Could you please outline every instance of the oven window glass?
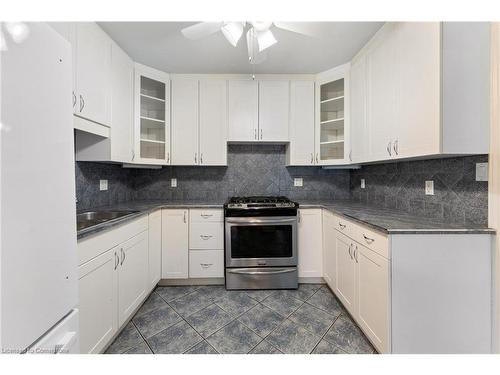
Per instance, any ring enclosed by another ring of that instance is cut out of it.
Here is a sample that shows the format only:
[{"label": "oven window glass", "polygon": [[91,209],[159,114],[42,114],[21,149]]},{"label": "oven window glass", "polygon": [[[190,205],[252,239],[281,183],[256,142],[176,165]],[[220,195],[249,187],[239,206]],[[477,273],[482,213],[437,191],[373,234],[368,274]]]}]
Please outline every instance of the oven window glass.
[{"label": "oven window glass", "polygon": [[261,226],[235,226],[231,227],[231,258],[277,258],[292,257],[292,232],[293,230],[291,225],[265,225]]}]

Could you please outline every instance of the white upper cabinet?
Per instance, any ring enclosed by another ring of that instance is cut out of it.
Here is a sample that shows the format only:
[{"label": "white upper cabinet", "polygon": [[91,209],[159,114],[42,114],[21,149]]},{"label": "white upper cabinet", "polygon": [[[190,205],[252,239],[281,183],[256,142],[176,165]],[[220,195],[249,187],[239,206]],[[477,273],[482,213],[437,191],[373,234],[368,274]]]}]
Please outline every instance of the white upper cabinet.
[{"label": "white upper cabinet", "polygon": [[132,161],[133,141],[133,96],[134,66],[133,61],[117,44],[112,44],[111,70],[112,103],[111,120],[110,145],[111,149],[109,158],[113,161],[130,163]]},{"label": "white upper cabinet", "polygon": [[350,105],[351,145],[351,151],[349,157],[349,161],[355,163],[360,162],[365,160],[367,156],[367,149],[368,145],[366,136],[367,132],[366,123],[366,58],[364,54],[351,63],[350,80],[350,84],[351,88],[350,93]]},{"label": "white upper cabinet", "polygon": [[259,102],[258,98],[259,90],[257,81],[249,80],[230,80],[228,83],[228,126],[229,128],[228,141],[255,141],[259,138],[257,136],[258,128],[258,106]]},{"label": "white upper cabinet", "polygon": [[109,126],[111,121],[111,104],[110,76],[111,54],[111,40],[96,23],[85,22],[83,23],[77,23],[76,36],[76,85],[77,91],[76,95],[75,114],[88,120]]},{"label": "white upper cabinet", "polygon": [[403,22],[397,23],[394,31],[395,37],[397,70],[391,74],[397,79],[396,107],[395,107],[397,127],[391,136],[393,157],[410,157],[436,154],[440,152],[440,24],[435,22]]},{"label": "white upper cabinet", "polygon": [[288,165],[315,165],[315,125],[314,121],[315,117],[315,104],[314,100],[315,90],[315,86],[314,81],[291,81],[290,84],[290,143],[288,150]]},{"label": "white upper cabinet", "polygon": [[316,164],[323,165],[330,165],[345,164],[349,163],[350,145],[349,102],[349,94],[350,90],[349,81],[349,63],[319,74],[316,83],[316,153],[315,158]]},{"label": "white upper cabinet", "polygon": [[395,133],[396,109],[396,90],[397,80],[395,55],[396,57],[396,40],[393,24],[387,24],[385,29],[378,33],[376,38],[369,47],[366,55],[367,71],[367,90],[366,111],[367,131],[366,135],[367,139],[367,160],[371,161],[387,159],[392,156],[393,140],[398,137]]},{"label": "white upper cabinet", "polygon": [[285,142],[289,140],[288,129],[289,131],[290,85],[289,81],[268,81],[264,80],[259,82],[259,131],[257,135],[258,140],[276,142]]},{"label": "white upper cabinet", "polygon": [[197,165],[199,161],[199,151],[198,124],[199,116],[198,93],[198,80],[192,79],[175,79],[171,81],[172,103],[171,111],[172,129],[172,165]]},{"label": "white upper cabinet", "polygon": [[199,85],[199,109],[200,113],[199,126],[199,151],[200,155],[199,162],[200,165],[227,165],[227,81],[215,79],[200,80]]},{"label": "white upper cabinet", "polygon": [[168,74],[156,70],[139,64],[135,64],[135,88],[134,103],[135,111],[134,142],[134,153],[133,162],[143,164],[156,164],[163,165],[170,164],[170,82]]}]

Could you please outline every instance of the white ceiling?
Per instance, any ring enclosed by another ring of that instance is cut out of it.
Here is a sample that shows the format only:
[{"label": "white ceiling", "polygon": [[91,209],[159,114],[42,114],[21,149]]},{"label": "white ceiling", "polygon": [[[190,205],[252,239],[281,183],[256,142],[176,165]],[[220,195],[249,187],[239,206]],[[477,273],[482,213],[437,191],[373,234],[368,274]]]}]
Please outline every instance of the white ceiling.
[{"label": "white ceiling", "polygon": [[347,62],[352,58],[384,23],[378,22],[328,22],[314,23],[314,27],[317,32],[317,37],[306,36],[273,27],[272,31],[279,42],[268,49],[268,58],[263,63],[253,66],[248,63],[246,40],[243,36],[236,47],[231,46],[220,32],[195,41],[186,39],[181,33],[181,29],[197,22],[99,22],[100,26],[136,61],[163,71],[173,73],[252,73],[255,66],[255,73],[318,73]]}]

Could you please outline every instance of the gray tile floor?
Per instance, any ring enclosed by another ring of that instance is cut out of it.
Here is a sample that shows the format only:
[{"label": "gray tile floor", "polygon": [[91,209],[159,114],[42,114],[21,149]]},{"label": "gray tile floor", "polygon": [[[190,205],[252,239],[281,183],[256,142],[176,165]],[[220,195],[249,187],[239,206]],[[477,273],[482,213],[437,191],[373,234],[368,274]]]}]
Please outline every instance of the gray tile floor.
[{"label": "gray tile floor", "polygon": [[307,353],[319,354],[374,353],[374,349],[326,285],[314,284],[301,284],[297,290],[226,291],[223,286],[197,286],[157,287],[107,350],[106,353],[145,354],[155,353],[164,354],[209,354],[252,353],[256,354]]}]

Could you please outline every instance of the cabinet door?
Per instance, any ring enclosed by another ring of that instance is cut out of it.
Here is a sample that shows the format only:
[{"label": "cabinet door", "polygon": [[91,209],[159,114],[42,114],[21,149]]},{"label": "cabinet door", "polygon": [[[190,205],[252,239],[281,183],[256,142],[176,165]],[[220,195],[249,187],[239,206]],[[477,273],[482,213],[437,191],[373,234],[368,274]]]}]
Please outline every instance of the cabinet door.
[{"label": "cabinet door", "polygon": [[119,246],[120,258],[119,276],[118,274],[119,283],[118,287],[119,293],[119,324],[120,326],[130,317],[132,313],[142,302],[147,294],[146,290],[148,270],[148,232],[147,231],[135,236]]},{"label": "cabinet door", "polygon": [[258,139],[265,141],[289,141],[289,119],[290,97],[290,81],[259,81],[259,130]]},{"label": "cabinet door", "polygon": [[162,278],[167,279],[183,279],[188,278],[188,210],[180,209],[166,209],[162,211]]},{"label": "cabinet door", "polygon": [[355,246],[355,257],[357,264],[357,295],[356,314],[358,323],[363,330],[369,337],[381,354],[389,352],[389,336],[388,332],[389,322],[389,261],[365,247],[356,243]]},{"label": "cabinet door", "polygon": [[102,124],[109,126],[111,114],[110,71],[111,49],[111,40],[96,23],[85,22],[77,25],[76,79],[77,93],[77,114],[81,117]]},{"label": "cabinet door", "polygon": [[112,45],[111,66],[111,79],[112,97],[111,120],[111,133],[110,137],[111,145],[111,161],[130,163],[132,161],[133,143],[132,141],[133,137],[133,96],[134,66],[133,62],[128,55],[115,44]]},{"label": "cabinet door", "polygon": [[149,215],[148,219],[149,223],[148,240],[148,266],[149,270],[148,275],[149,290],[153,290],[161,278],[161,245],[162,235],[161,218],[162,220],[161,210],[157,210]]},{"label": "cabinet door", "polygon": [[393,145],[392,143],[396,136],[395,130],[396,112],[396,79],[397,81],[395,54],[396,47],[394,31],[394,25],[386,24],[387,26],[380,32],[376,36],[372,44],[367,51],[366,61],[367,65],[367,131],[368,161],[385,160],[392,158],[393,153],[392,149]]},{"label": "cabinet door", "polygon": [[111,249],[103,254],[85,263],[79,267],[79,327],[80,353],[99,353],[105,346],[117,331],[118,327],[118,275],[117,268],[119,265],[119,260],[116,249]]},{"label": "cabinet door", "polygon": [[333,214],[324,210],[323,215],[323,277],[328,285],[332,290],[335,290],[335,283],[336,279],[335,275],[336,269],[336,251],[335,244],[336,246],[335,237],[335,222]]},{"label": "cabinet door", "polygon": [[367,147],[366,136],[366,105],[365,101],[366,97],[366,64],[365,55],[361,55],[351,64],[350,79],[350,114],[351,136],[351,148],[349,156],[349,161],[354,163],[366,161],[366,151]]},{"label": "cabinet door", "polygon": [[227,82],[224,80],[201,80],[199,84],[199,94],[200,116],[199,122],[200,158],[200,165],[227,165]]},{"label": "cabinet door", "polygon": [[352,252],[352,242],[349,238],[337,231],[335,231],[336,266],[336,270],[335,274],[336,278],[336,292],[337,296],[352,315],[355,315],[356,282],[356,264]]},{"label": "cabinet door", "polygon": [[321,209],[300,209],[298,215],[298,277],[313,277],[317,278],[322,277],[323,272],[322,257],[322,214]]},{"label": "cabinet door", "polygon": [[436,22],[401,22],[396,25],[395,30],[397,49],[397,70],[396,74],[398,86],[397,91],[397,134],[393,134],[393,157],[412,157],[440,153],[440,56],[441,52],[440,39],[440,24]]},{"label": "cabinet door", "polygon": [[172,101],[171,112],[171,119],[172,123],[171,130],[172,145],[171,143],[172,161],[172,165],[196,165],[199,163],[198,144],[198,116],[199,112],[198,97],[198,81],[186,79],[185,80],[177,79],[171,82]]},{"label": "cabinet door", "polygon": [[258,122],[258,82],[250,80],[232,80],[228,82],[228,121],[229,133],[228,135],[229,141],[252,141],[257,140]]},{"label": "cabinet door", "polygon": [[313,81],[292,81],[290,84],[290,141],[289,150],[290,156],[289,165],[314,165],[315,141],[315,105],[314,101],[315,93],[315,86]]}]

